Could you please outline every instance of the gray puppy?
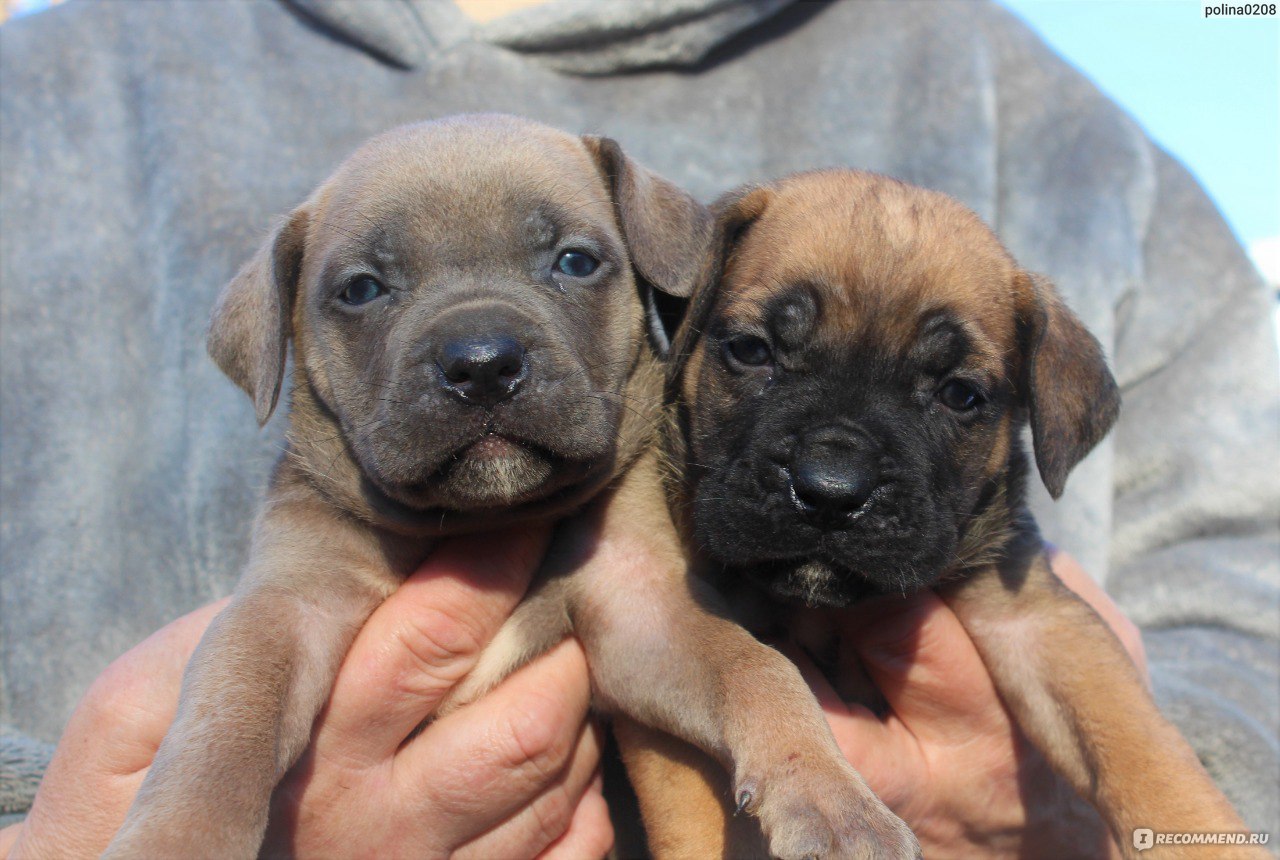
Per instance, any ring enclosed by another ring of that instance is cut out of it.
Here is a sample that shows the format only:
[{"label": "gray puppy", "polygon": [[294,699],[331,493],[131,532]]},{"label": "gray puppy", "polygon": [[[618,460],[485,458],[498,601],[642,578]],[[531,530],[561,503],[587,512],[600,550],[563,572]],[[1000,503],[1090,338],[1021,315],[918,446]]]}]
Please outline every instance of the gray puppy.
[{"label": "gray puppy", "polygon": [[[587,648],[597,703],[679,736],[716,756],[757,801],[752,804],[776,856],[915,856],[911,832],[872,795],[840,754],[812,697],[791,664],[707,607],[689,578],[663,493],[656,443],[663,375],[649,342],[666,345],[654,292],[687,297],[707,255],[710,218],[680,189],[629,161],[609,139],[572,136],[513,117],[461,117],[400,129],[368,142],[290,216],[224,291],[214,315],[208,348],[222,369],[253,398],[260,423],[271,416],[281,388],[289,339],[295,346],[287,451],[275,470],[245,572],[231,603],[212,623],[187,668],[178,712],[120,832],[106,851],[112,857],[251,857],[261,844],[272,789],[303,749],[342,658],[367,616],[424,557],[438,535],[564,516],[598,495],[601,503],[559,531],[537,583],[448,706],[477,697],[517,666],[573,631]],[[655,565],[649,577],[607,570],[591,558],[599,536],[635,541]]]}]

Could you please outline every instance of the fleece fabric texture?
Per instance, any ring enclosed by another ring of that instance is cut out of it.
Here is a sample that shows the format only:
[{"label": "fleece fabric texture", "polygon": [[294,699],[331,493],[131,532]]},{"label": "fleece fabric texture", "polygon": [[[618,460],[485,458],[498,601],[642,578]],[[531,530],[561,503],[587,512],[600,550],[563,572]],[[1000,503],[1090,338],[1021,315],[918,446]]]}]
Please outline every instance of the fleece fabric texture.
[{"label": "fleece fabric texture", "polygon": [[274,215],[287,212],[364,138],[398,124],[472,110],[519,113],[571,131],[611,134],[631,154],[707,200],[740,183],[830,164],[875,170],[955,195],[991,223],[1024,266],[1048,274],[1106,347],[1126,399],[1118,429],[1073,476],[1061,503],[1038,490],[1035,505],[1045,534],[1077,556],[1144,630],[1157,697],[1254,828],[1280,833],[1280,542],[1278,379],[1270,305],[1259,276],[1197,182],[1115,105],[999,5],[978,3],[745,0],[560,0],[477,26],[445,0],[247,0],[240,2],[76,0],[0,28],[0,674],[0,744],[38,758],[57,737],[77,699],[110,660],[177,615],[229,592],[245,557],[250,522],[281,438],[279,421],[260,433],[248,400],[205,358],[204,333],[214,295],[262,240]]}]

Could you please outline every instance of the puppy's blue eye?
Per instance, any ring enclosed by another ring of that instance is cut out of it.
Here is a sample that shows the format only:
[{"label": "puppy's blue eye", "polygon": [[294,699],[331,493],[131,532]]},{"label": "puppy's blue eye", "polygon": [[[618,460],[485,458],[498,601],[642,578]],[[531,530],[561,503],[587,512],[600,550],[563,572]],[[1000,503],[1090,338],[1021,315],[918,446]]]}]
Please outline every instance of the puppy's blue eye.
[{"label": "puppy's blue eye", "polygon": [[980,393],[972,386],[960,380],[952,379],[943,385],[938,394],[939,400],[950,409],[961,412],[971,411],[983,403],[983,399]]},{"label": "puppy's blue eye", "polygon": [[580,251],[571,250],[562,253],[556,261],[555,268],[560,272],[571,277],[582,278],[590,275],[599,267],[599,261],[590,255]]},{"label": "puppy's blue eye", "polygon": [[343,292],[339,294],[339,298],[348,305],[357,306],[367,304],[385,293],[385,288],[371,277],[365,276],[356,279],[349,284]]},{"label": "puppy's blue eye", "polygon": [[739,364],[751,367],[758,367],[766,365],[772,361],[772,352],[767,342],[758,336],[750,335],[734,337],[725,344],[725,348],[729,356]]}]

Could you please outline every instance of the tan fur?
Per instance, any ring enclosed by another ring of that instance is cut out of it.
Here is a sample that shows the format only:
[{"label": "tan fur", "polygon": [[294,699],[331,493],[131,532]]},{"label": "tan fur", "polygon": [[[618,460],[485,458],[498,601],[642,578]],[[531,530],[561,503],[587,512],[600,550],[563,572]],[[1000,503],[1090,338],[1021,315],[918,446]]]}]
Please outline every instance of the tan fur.
[{"label": "tan fur", "polygon": [[[835,342],[870,335],[904,352],[916,337],[915,322],[930,308],[949,307],[971,322],[985,367],[1003,370],[1003,345],[1012,341],[1014,309],[1011,296],[993,296],[984,286],[994,280],[1008,280],[1017,270],[1014,261],[974,214],[948,197],[871,174],[849,173],[846,181],[833,181],[829,173],[819,172],[789,178],[786,194],[774,194],[750,228],[750,241],[738,245],[724,275],[726,283],[750,285],[748,291],[728,290],[721,295],[726,315],[743,318],[771,296],[801,281],[821,286],[826,299],[820,337]],[[945,294],[934,289],[937,284],[946,284]],[[815,223],[813,212],[824,213]]]},{"label": "tan fur", "polygon": [[628,775],[634,784],[642,789],[638,795],[642,817],[648,828],[648,847],[653,857],[663,860],[706,860],[712,858],[743,856],[728,850],[729,846],[762,844],[758,826],[749,816],[735,816],[729,801],[733,794],[726,773],[710,756],[670,736],[626,718],[615,718],[614,733],[623,755]]},{"label": "tan fur", "polygon": [[[679,338],[677,374],[668,387],[680,397],[688,423],[675,433],[675,463],[683,462],[686,433],[718,433],[716,420],[728,420],[735,401],[718,383],[701,337],[713,320],[755,320],[772,297],[801,283],[821,289],[823,312],[814,337],[828,345],[877,342],[886,354],[907,355],[918,333],[918,322],[941,307],[962,317],[972,348],[965,366],[1024,393],[1035,437],[1037,461],[1049,491],[1059,495],[1068,472],[1115,420],[1115,394],[1098,345],[1060,301],[1046,279],[1024,273],[979,218],[950,198],[877,175],[824,170],[729,194],[720,204],[711,264]],[[1161,716],[1122,645],[1092,610],[1052,575],[1021,503],[1021,475],[1006,475],[1017,438],[1012,414],[1006,414],[996,431],[968,446],[955,467],[998,482],[996,495],[968,527],[940,591],[967,629],[1022,728],[1072,786],[1099,809],[1125,855],[1135,856],[1131,834],[1137,826],[1166,831],[1243,831],[1244,825],[1176,730]],[[733,829],[722,776],[710,760],[648,730],[629,726],[618,735],[658,857],[734,857],[759,850],[759,840]],[[1151,857],[1228,856],[1221,848],[1166,847],[1142,854]],[[1231,856],[1267,856],[1259,849],[1238,849]],[[689,498],[677,498],[675,509],[686,510]]]},{"label": "tan fur", "polygon": [[[1099,808],[1124,853],[1138,857],[1132,845],[1132,831],[1142,826],[1160,832],[1245,832],[1244,824],[1204,770],[1192,749],[1158,710],[1130,658],[1102,619],[1054,576],[1041,552],[982,569],[943,590],[943,595],[971,635],[999,690],[1027,735],[1071,785]],[[1163,846],[1141,854],[1154,857],[1269,856],[1261,849],[1183,846]]]}]

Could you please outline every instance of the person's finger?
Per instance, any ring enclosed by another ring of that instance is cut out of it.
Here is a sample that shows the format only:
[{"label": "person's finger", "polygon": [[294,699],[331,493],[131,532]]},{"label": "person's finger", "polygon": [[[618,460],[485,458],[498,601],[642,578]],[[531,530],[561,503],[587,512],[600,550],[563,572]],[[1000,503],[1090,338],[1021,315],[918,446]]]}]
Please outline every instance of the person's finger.
[{"label": "person's finger", "polygon": [[458,848],[454,856],[463,859],[486,860],[497,857],[534,857],[568,832],[578,806],[597,775],[602,744],[598,729],[589,722],[584,728],[577,746],[562,773],[538,795],[518,809],[515,814],[488,831]]},{"label": "person's finger", "polygon": [[976,732],[1008,722],[986,667],[959,619],[934,592],[925,590],[909,598],[879,598],[874,601],[873,612],[863,616],[872,620],[845,627],[844,635],[850,638],[869,676],[883,694],[892,711],[921,742],[964,743]]},{"label": "person's finger", "polygon": [[[576,640],[568,640],[514,674],[487,695],[433,723],[396,755],[392,779],[398,796],[417,799],[424,809],[434,810],[439,826],[431,836],[441,845],[458,846],[506,820],[559,780],[582,737],[591,695],[585,656]],[[593,733],[586,733],[586,743],[597,747],[588,751],[598,758],[598,746]]]},{"label": "person's finger", "polygon": [[456,538],[447,541],[374,612],[358,634],[338,674],[330,699],[318,722],[314,740],[317,756],[350,767],[370,766],[388,759],[445,695],[473,667],[480,652],[519,602],[544,552],[550,532],[544,526]]},{"label": "person's finger", "polygon": [[1046,553],[1053,571],[1064,584],[1090,605],[1113,631],[1133,660],[1145,681],[1150,685],[1144,644],[1142,640],[1140,628],[1124,615],[1108,594],[1103,589],[1072,556],[1050,544],[1046,544]]},{"label": "person's finger", "polygon": [[596,777],[578,804],[568,829],[560,838],[549,845],[539,856],[539,860],[593,860],[605,857],[613,847],[615,836],[607,805],[603,793],[603,780],[597,770]]}]

